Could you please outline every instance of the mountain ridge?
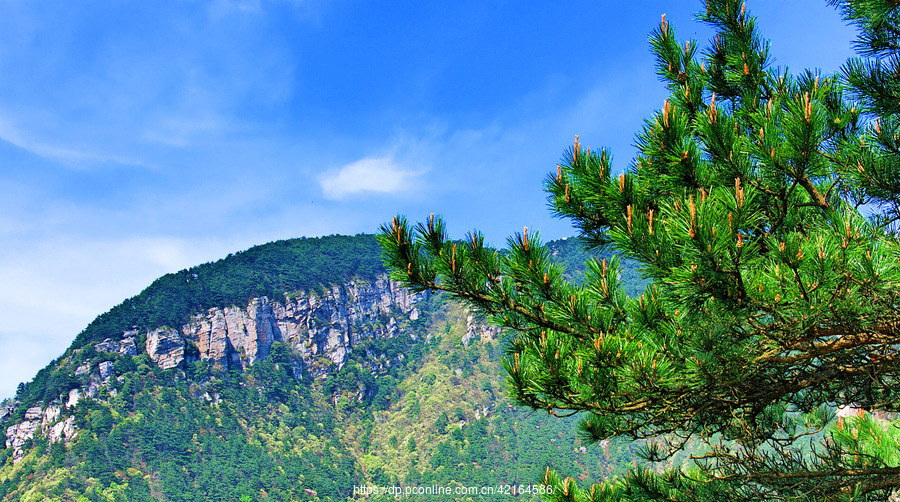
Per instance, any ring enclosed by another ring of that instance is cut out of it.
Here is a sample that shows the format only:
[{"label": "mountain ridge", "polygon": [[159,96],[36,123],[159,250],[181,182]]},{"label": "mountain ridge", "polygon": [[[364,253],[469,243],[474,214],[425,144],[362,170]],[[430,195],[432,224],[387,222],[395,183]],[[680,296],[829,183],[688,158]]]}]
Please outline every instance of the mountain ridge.
[{"label": "mountain ridge", "polygon": [[[502,394],[503,334],[479,323],[474,315],[440,295],[405,293],[384,275],[374,237],[362,235],[274,242],[158,279],[141,294],[108,311],[99,329],[92,323],[65,352],[18,392],[19,406],[0,412],[7,448],[0,453],[0,495],[5,500],[43,500],[37,495],[65,500],[114,500],[118,492],[128,500],[218,500],[218,496],[255,500],[350,499],[357,484],[460,480],[490,482],[514,479],[535,482],[547,463],[573,461],[566,455],[551,461],[559,451],[537,443],[515,447],[522,469],[507,463],[510,445],[540,429],[568,435],[577,443],[573,422],[542,422],[538,417],[519,415]],[[169,301],[197,305],[198,299],[208,302],[181,322],[158,325],[144,320],[140,328],[114,317],[123,309],[145,302],[145,308],[164,308]],[[285,275],[284,271],[336,266],[346,259],[351,265],[330,276],[328,285]],[[611,473],[608,447],[598,452],[577,450],[575,468],[588,477],[587,464]],[[577,242],[557,241],[548,244],[560,259],[582,259]],[[305,290],[279,291],[237,302],[248,291],[262,291],[277,283],[306,284]],[[196,293],[234,287],[233,296],[176,294],[184,283]],[[216,469],[236,476],[225,493],[213,485]],[[220,458],[225,450],[264,471]],[[285,255],[309,261],[285,267]],[[462,461],[473,468],[450,468]]]},{"label": "mountain ridge", "polygon": [[[223,258],[164,275],[154,281],[137,295],[127,299],[92,321],[76,338],[74,344],[86,339],[93,341],[113,335],[120,330],[118,326],[111,332],[107,326],[137,319],[139,324],[150,325],[175,324],[209,308],[246,304],[250,299],[264,296],[277,297],[287,292],[302,292],[343,283],[355,277],[369,278],[386,273],[373,234],[359,234],[355,236],[334,235],[310,238],[306,237],[274,241],[229,254]],[[171,295],[177,295],[177,308],[160,309],[156,308]],[[124,318],[110,322],[108,318],[117,316]]]},{"label": "mountain ridge", "polygon": [[[285,239],[255,246],[228,255],[218,260],[198,265],[160,276],[135,296],[128,298],[95,318],[76,336],[64,353],[39,371],[31,382],[20,384],[19,400],[30,401],[51,397],[42,389],[59,387],[51,379],[48,370],[71,350],[87,344],[121,336],[125,332],[165,326],[180,326],[194,315],[215,307],[224,308],[248,303],[251,299],[265,296],[276,299],[286,294],[314,290],[322,291],[329,286],[358,277],[369,279],[385,272],[374,235],[359,234],[355,236],[332,235],[324,237]],[[25,386],[25,395],[21,396],[21,384]]]}]

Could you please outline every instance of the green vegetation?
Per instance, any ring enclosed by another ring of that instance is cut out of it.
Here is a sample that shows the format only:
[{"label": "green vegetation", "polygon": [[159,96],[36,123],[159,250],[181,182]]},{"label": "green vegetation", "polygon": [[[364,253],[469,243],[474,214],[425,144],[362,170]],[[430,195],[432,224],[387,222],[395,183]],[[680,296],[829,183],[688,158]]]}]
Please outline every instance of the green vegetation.
[{"label": "green vegetation", "polygon": [[[19,389],[16,397],[22,402],[31,403],[39,401],[48,403],[77,385],[68,369],[60,369],[61,363],[78,364],[94,357],[93,344],[107,338],[120,339],[125,331],[138,330],[138,345],[142,347],[146,330],[164,326],[181,326],[194,315],[206,312],[211,307],[244,306],[253,298],[265,296],[282,302],[286,295],[314,292],[320,293],[333,286],[346,283],[355,278],[370,280],[384,273],[380,249],[371,235],[358,235],[284,240],[253,247],[214,262],[204,264],[160,277],[135,297],[129,298],[92,321],[76,338],[66,354],[42,369],[31,382]],[[75,356],[76,349],[83,349]]]},{"label": "green vegetation", "polygon": [[[591,248],[588,242],[580,238],[569,238],[548,242],[546,245],[551,261],[562,268],[562,278],[574,284],[581,284],[585,281],[587,269],[584,265],[592,259],[612,261],[616,256],[613,250]],[[643,292],[648,282],[642,275],[636,263],[628,260],[620,261],[618,270],[619,274],[618,278],[623,288],[624,293],[629,297],[636,298]]]},{"label": "green vegetation", "polygon": [[[900,487],[895,428],[867,412],[900,412],[898,314],[900,190],[900,8],[894,0],[832,0],[862,32],[857,46],[862,57],[849,62],[839,75],[823,75],[810,71],[795,75],[772,67],[769,48],[741,0],[706,0],[699,18],[717,32],[709,47],[702,50],[696,41],[679,41],[665,18],[651,37],[657,73],[672,94],[637,136],[638,155],[627,172],[614,176],[607,151],[584,149],[577,141],[545,184],[554,213],[572,220],[589,246],[605,246],[638,263],[650,284],[639,298],[627,297],[618,260],[589,260],[582,284],[573,283],[533,232],[513,235],[504,254],[486,248],[478,231],[460,242],[449,240],[442,219],[433,217],[413,227],[398,215],[379,235],[394,277],[413,288],[447,291],[517,334],[505,362],[511,398],[518,404],[560,415],[580,414],[584,437],[592,442],[612,439],[649,440],[642,455],[647,462],[671,459],[690,448],[696,455],[692,464],[655,472],[648,463],[613,483],[578,490],[576,481],[549,472],[545,479],[556,486],[553,500],[885,500]],[[857,418],[837,419],[837,407],[860,408]]]},{"label": "green vegetation", "polygon": [[[186,381],[182,372],[151,369],[146,356],[139,356],[138,371],[127,375],[116,396],[105,402],[83,399],[74,410],[79,434],[70,448],[46,443],[35,446],[20,464],[7,463],[0,473],[0,492],[9,500],[73,499],[148,501],[238,500],[242,495],[258,501],[264,493],[269,500],[298,500],[307,487],[329,495],[322,500],[342,499],[359,479],[352,457],[344,456],[338,439],[330,433],[336,415],[317,387],[294,386],[289,365],[278,366],[273,357],[265,360],[248,375],[228,374],[209,375],[202,384]],[[290,390],[280,395],[277,383],[291,380]],[[219,394],[219,404],[210,403],[203,394]],[[265,382],[253,377],[265,374]]]},{"label": "green vegetation", "polygon": [[[418,319],[412,320],[397,310],[374,321],[386,326],[392,315],[406,335],[360,340],[341,369],[326,378],[294,380],[289,347],[276,341],[267,356],[243,373],[212,368],[204,361],[186,362],[181,369],[160,370],[145,353],[134,357],[96,351],[92,344],[104,334],[82,338],[17,393],[23,404],[0,429],[22,421],[29,404],[51,404],[72,388],[86,389],[91,375],[74,376],[75,367],[88,363],[95,369],[103,361],[111,362],[119,379],[100,391],[99,399],[82,399],[73,411],[78,432],[71,444],[50,443],[41,434],[29,442],[23,460],[14,464],[12,447],[0,451],[0,501],[63,500],[86,501],[351,500],[354,486],[499,486],[538,483],[547,466],[575,473],[586,482],[598,482],[607,476],[621,475],[634,464],[635,446],[615,441],[593,449],[577,437],[577,422],[517,410],[505,396],[501,363],[507,339],[476,336],[464,344],[469,313],[440,294],[417,304]],[[340,267],[343,259],[351,260],[346,271],[334,275],[341,280],[373,273],[381,266],[380,248],[370,235],[267,244],[216,262],[219,276],[245,277],[273,276],[274,257],[270,267],[262,260],[305,245],[344,242],[352,253],[335,253],[331,266]],[[571,240],[550,243],[561,263],[586,253]],[[284,276],[284,283],[312,292],[322,287],[305,278]],[[124,327],[134,318],[118,319],[120,308],[103,315],[106,325]],[[245,255],[257,257],[250,274],[234,259]],[[171,281],[168,307],[176,308],[177,288],[184,286]],[[147,296],[160,296],[162,279],[146,290]],[[460,500],[489,500],[497,497],[472,495]],[[518,500],[540,500],[538,493],[528,493]],[[235,290],[252,291],[250,286],[232,283]],[[307,269],[310,264],[292,264],[294,271]],[[372,496],[370,500],[395,500],[391,497]],[[352,326],[357,333],[367,326]],[[341,282],[330,278],[325,285]]]},{"label": "green vegetation", "polygon": [[373,413],[372,423],[364,423],[361,432],[370,448],[358,451],[369,479],[415,486],[446,485],[465,487],[531,484],[539,480],[548,466],[577,469],[583,479],[601,480],[603,474],[625,472],[635,454],[620,444],[602,450],[580,450],[581,442],[576,436],[576,422],[555,420],[545,414],[525,413],[514,408],[504,396],[502,375],[498,371],[505,341],[491,338],[470,340],[467,347],[463,343],[467,313],[452,303],[433,320],[436,325],[449,321],[452,327],[423,358],[419,369],[396,386],[402,398],[393,407]]},{"label": "green vegetation", "polygon": [[319,291],[334,285],[343,284],[354,278],[370,279],[385,272],[380,260],[380,251],[374,244],[374,236],[359,235],[355,237],[337,236],[284,240],[253,247],[214,262],[204,264],[161,277],[138,295],[127,300],[97,318],[76,338],[74,345],[80,346],[110,337],[119,337],[126,330],[153,328],[166,325],[179,326],[193,315],[214,307],[237,305],[244,306],[252,298],[267,296],[271,299],[280,300],[288,293]]}]

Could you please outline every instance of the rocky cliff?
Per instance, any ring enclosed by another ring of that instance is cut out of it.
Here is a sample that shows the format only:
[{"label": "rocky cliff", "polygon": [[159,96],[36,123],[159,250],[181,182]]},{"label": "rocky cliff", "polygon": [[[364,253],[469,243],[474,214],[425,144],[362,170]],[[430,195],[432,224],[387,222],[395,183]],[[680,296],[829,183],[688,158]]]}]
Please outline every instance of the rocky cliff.
[{"label": "rocky cliff", "polygon": [[[216,308],[194,315],[189,322],[177,328],[163,326],[147,331],[142,348],[138,342],[141,334],[135,331],[125,331],[119,339],[106,339],[92,346],[97,355],[93,360],[70,368],[76,380],[87,383],[72,389],[45,407],[37,406],[28,409],[22,421],[6,427],[6,446],[14,448],[14,459],[18,462],[25,454],[25,444],[38,433],[45,434],[52,441],[68,441],[76,434],[70,410],[82,399],[101,399],[115,396],[117,381],[112,361],[104,360],[104,353],[135,357],[141,349],[162,369],[172,369],[198,359],[223,369],[244,369],[267,356],[274,342],[282,342],[293,350],[293,376],[299,381],[304,377],[319,378],[341,368],[357,344],[366,339],[404,336],[403,323],[420,317],[415,305],[426,297],[426,293],[411,293],[383,275],[372,281],[357,280],[317,293],[297,293],[285,296],[284,301],[273,301],[265,297],[252,299],[247,305]],[[391,362],[382,355],[366,353],[372,368],[390,366]],[[8,406],[3,409],[4,418],[13,414],[15,408]]]},{"label": "rocky cliff", "polygon": [[361,340],[395,336],[401,333],[397,318],[416,320],[419,314],[414,305],[426,294],[413,294],[383,276],[372,282],[356,281],[329,289],[322,294],[296,295],[282,302],[272,301],[265,297],[252,299],[246,307],[213,308],[195,317],[179,329],[160,328],[147,334],[146,351],[162,368],[176,367],[186,359],[185,346],[195,347],[199,358],[226,369],[244,369],[268,354],[272,343],[279,341],[288,345],[297,357],[298,374],[305,371],[315,377],[326,374],[328,366],[342,367],[348,355]]},{"label": "rocky cliff", "polygon": [[35,434],[39,432],[45,435],[50,442],[64,441],[68,444],[75,435],[74,416],[61,417],[61,407],[57,405],[52,405],[45,408],[39,406],[31,407],[26,411],[25,420],[6,429],[6,448],[13,447],[14,451],[14,461],[19,461],[24,455],[24,448],[27,441],[34,438]]}]

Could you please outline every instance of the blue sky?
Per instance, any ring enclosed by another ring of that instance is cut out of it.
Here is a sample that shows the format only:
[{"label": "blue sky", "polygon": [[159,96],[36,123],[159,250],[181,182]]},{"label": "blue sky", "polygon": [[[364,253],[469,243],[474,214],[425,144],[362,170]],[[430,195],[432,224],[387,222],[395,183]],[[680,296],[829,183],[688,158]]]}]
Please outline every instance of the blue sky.
[{"label": "blue sky", "polygon": [[[495,245],[526,225],[550,239],[572,235],[571,226],[549,216],[541,184],[577,133],[585,146],[610,148],[618,171],[627,168],[641,121],[661,105],[666,93],[654,74],[646,37],[665,12],[680,38],[709,39],[709,30],[692,20],[700,1],[568,2],[365,2],[354,0],[233,0],[150,2],[0,0],[0,251],[0,397],[13,395],[16,386],[60,354],[93,318],[147,286],[154,278],[261,243],[292,237],[370,233],[398,212],[418,220],[433,212],[444,215],[455,235],[479,227]],[[852,32],[823,1],[758,0],[747,6],[770,39],[777,65],[834,72],[849,55]]]}]

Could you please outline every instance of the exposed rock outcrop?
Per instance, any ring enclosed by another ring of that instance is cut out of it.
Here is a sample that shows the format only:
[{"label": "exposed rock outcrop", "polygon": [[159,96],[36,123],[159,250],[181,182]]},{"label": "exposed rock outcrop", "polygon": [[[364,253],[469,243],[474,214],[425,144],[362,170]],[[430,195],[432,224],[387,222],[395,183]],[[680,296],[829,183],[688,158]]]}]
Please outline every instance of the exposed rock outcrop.
[{"label": "exposed rock outcrop", "polygon": [[194,321],[184,326],[181,331],[199,350],[201,359],[208,360],[223,367],[245,367],[266,356],[272,343],[277,340],[282,340],[281,332],[277,324],[272,305],[266,297],[252,300],[245,309],[234,307],[210,309],[205,316],[195,316]]},{"label": "exposed rock outcrop", "polygon": [[31,420],[35,419],[40,418],[43,410],[40,406],[36,406],[30,408],[26,410],[25,416],[25,420]]},{"label": "exposed rock outcrop", "polygon": [[46,435],[51,442],[62,441],[67,443],[75,436],[74,417],[70,416],[64,420],[60,420],[61,408],[57,405],[50,405],[45,409],[38,406],[27,409],[24,422],[7,427],[6,432],[6,448],[13,447],[13,462],[19,462],[25,455],[24,447],[27,441],[34,438],[35,433],[41,432]]},{"label": "exposed rock outcrop", "polygon": [[166,327],[161,327],[149,332],[146,341],[146,351],[158,366],[164,369],[169,369],[178,366],[184,358],[184,341],[176,330]]},{"label": "exposed rock outcrop", "polygon": [[15,409],[14,405],[10,404],[5,404],[2,406],[0,406],[0,422],[4,421],[10,416],[11,416]]},{"label": "exposed rock outcrop", "polygon": [[[283,302],[271,301],[265,297],[253,299],[244,307],[214,308],[195,316],[179,329],[160,327],[147,332],[145,347],[147,354],[160,368],[169,369],[182,365],[187,357],[198,357],[226,369],[244,369],[267,356],[274,342],[281,341],[290,347],[294,355],[290,363],[294,377],[299,380],[305,374],[317,378],[343,366],[356,345],[369,339],[403,335],[403,320],[415,321],[421,315],[414,305],[426,297],[426,293],[411,293],[385,276],[372,282],[356,281],[329,289],[320,294],[292,295]],[[14,449],[13,460],[18,463],[24,456],[24,445],[37,434],[44,434],[52,441],[70,441],[76,434],[73,416],[63,417],[62,402],[46,408],[35,406],[27,410],[23,421],[6,428],[6,445]],[[88,361],[74,369],[76,377],[88,376],[90,382],[60,397],[67,410],[86,398],[98,398],[103,387],[109,389],[110,396],[116,396],[114,362],[102,361],[93,366]],[[109,338],[93,345],[96,352],[137,356],[136,331],[128,331],[118,340]],[[373,368],[380,370],[390,366],[392,361],[384,355],[367,352]],[[202,396],[215,405],[220,401],[219,394]],[[4,410],[5,418],[12,414],[12,406]],[[396,361],[403,361],[403,354],[396,354]],[[362,388],[360,398],[370,390]]]},{"label": "exposed rock outcrop", "polygon": [[99,371],[100,379],[105,381],[114,375],[114,363],[110,361],[102,361],[98,366]]},{"label": "exposed rock outcrop", "polygon": [[76,388],[70,390],[68,394],[68,399],[66,403],[66,407],[75,407],[81,398],[81,393],[80,389]]},{"label": "exposed rock outcrop", "polygon": [[13,447],[13,458],[14,462],[18,462],[24,455],[24,447],[27,441],[33,438],[35,432],[38,428],[40,424],[40,420],[26,420],[18,424],[9,426],[6,431],[6,448]]},{"label": "exposed rock outcrop", "polygon": [[67,442],[73,438],[75,434],[74,420],[75,416],[69,416],[66,420],[58,422],[49,428],[47,432],[48,437],[51,442],[63,441]]},{"label": "exposed rock outcrop", "polygon": [[466,333],[462,338],[463,345],[466,346],[474,339],[478,337],[482,343],[486,343],[498,337],[501,331],[501,329],[497,327],[483,324],[483,323],[476,322],[476,317],[472,314],[468,314],[466,321]]},{"label": "exposed rock outcrop", "polygon": [[122,339],[117,341],[108,338],[94,346],[97,352],[119,353],[120,354],[130,356],[137,356],[137,350],[135,342],[136,331],[129,331],[124,334]]},{"label": "exposed rock outcrop", "polygon": [[147,335],[147,352],[160,367],[171,368],[181,364],[185,357],[185,344],[194,344],[200,357],[224,368],[245,368],[268,355],[272,342],[281,341],[289,345],[297,357],[296,376],[304,368],[316,377],[325,373],[320,357],[340,368],[346,361],[354,346],[364,339],[396,336],[401,329],[392,314],[403,315],[414,321],[420,314],[413,306],[425,297],[425,293],[414,294],[404,289],[397,283],[382,277],[372,282],[356,281],[329,289],[323,294],[297,296],[282,303],[271,301],[265,297],[253,299],[245,308],[231,307],[210,309],[205,314],[196,316],[181,328],[181,333],[165,328],[152,331]]}]

